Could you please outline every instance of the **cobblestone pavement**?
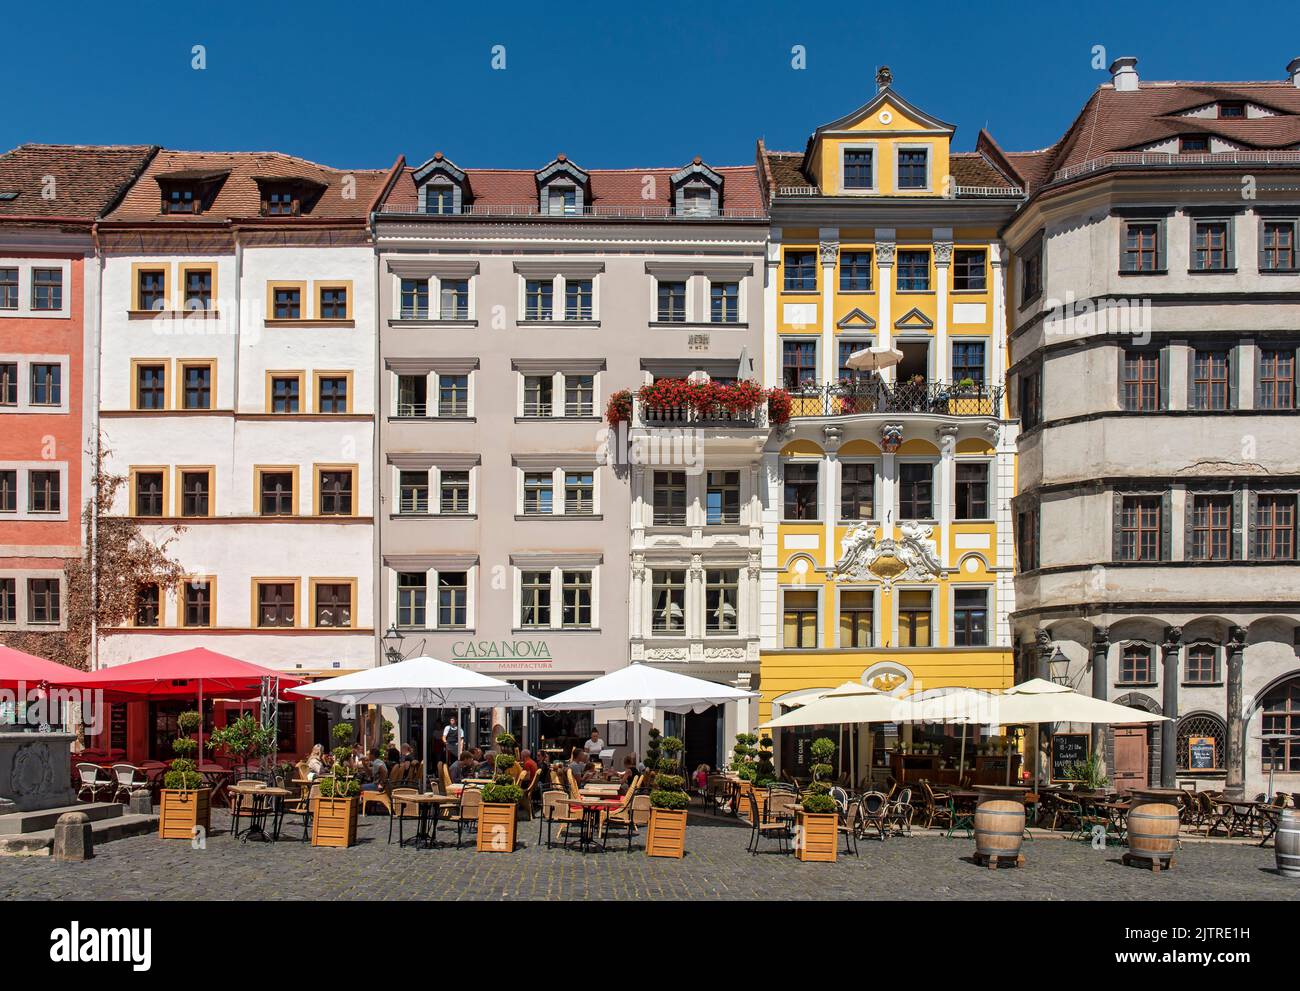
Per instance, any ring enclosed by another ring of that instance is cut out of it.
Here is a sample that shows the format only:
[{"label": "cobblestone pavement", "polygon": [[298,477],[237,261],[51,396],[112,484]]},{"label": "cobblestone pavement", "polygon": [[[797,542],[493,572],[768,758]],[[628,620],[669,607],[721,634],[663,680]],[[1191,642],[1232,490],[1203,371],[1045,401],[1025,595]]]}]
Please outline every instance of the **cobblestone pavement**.
[{"label": "cobblestone pavement", "polygon": [[[104,844],[91,862],[65,865],[44,857],[0,857],[0,899],[281,899],[902,899],[1121,900],[1296,899],[1300,885],[1273,872],[1274,850],[1242,845],[1186,843],[1172,871],[1156,874],[1120,863],[1123,848],[1093,849],[1087,843],[1045,839],[1025,843],[1026,867],[992,871],[972,863],[973,840],[926,835],[859,842],[860,857],[843,856],[835,864],[805,864],[777,853],[773,842],[756,858],[745,852],[748,829],[730,819],[693,814],[688,828],[686,857],[680,861],[646,858],[639,842],[632,853],[612,838],[609,852],[587,854],[538,844],[537,823],[519,823],[520,848],[513,855],[477,854],[468,835],[464,848],[417,849],[387,844],[387,818],[362,818],[358,845],[348,850],[316,848],[300,843],[292,826],[279,844],[242,843],[228,834],[225,812],[214,812],[214,831],[205,850],[147,835]],[[454,831],[442,825],[440,839],[454,841]]]}]

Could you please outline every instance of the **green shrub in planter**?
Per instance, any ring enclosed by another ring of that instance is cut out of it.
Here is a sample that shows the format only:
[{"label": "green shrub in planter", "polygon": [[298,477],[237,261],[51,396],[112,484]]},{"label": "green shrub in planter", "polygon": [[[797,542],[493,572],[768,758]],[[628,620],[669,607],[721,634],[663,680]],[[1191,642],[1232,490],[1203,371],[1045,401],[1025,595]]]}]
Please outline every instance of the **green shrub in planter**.
[{"label": "green shrub in planter", "polygon": [[759,747],[755,769],[754,784],[759,787],[765,787],[777,780],[773,760],[773,739],[769,736],[763,736],[759,741]]},{"label": "green shrub in planter", "polygon": [[202,775],[198,773],[196,759],[200,745],[192,734],[197,731],[201,723],[201,714],[196,711],[188,711],[180,714],[177,718],[178,729],[184,734],[173,741],[172,748],[177,757],[170,762],[169,769],[164,776],[164,788],[170,790],[193,790],[202,787],[204,783]]},{"label": "green shrub in planter", "polygon": [[757,751],[754,745],[759,738],[754,734],[742,733],[736,735],[736,741],[733,747],[733,758],[731,764],[731,768],[743,781],[755,781],[757,766],[756,757]]},{"label": "green shrub in planter", "polygon": [[[516,764],[516,759],[507,753],[500,753],[494,758],[495,775],[492,783],[484,786],[482,790],[482,802],[492,804],[518,804],[523,798],[523,790],[514,781],[508,772],[510,768]],[[498,745],[502,745],[502,738],[507,737],[513,741],[509,734],[503,734],[497,738]]]},{"label": "green shrub in planter", "polygon": [[319,780],[321,796],[327,798],[346,798],[359,796],[361,790],[361,786],[349,764],[352,752],[347,742],[353,736],[353,725],[345,722],[335,725],[331,733],[336,745],[332,751],[333,760],[329,774]]},{"label": "green shrub in planter", "polygon": [[277,734],[276,728],[265,727],[249,713],[245,713],[226,726],[215,730],[210,737],[211,747],[224,753],[233,761],[242,765],[246,773],[251,761],[274,754]]},{"label": "green shrub in planter", "polygon": [[653,789],[650,794],[652,807],[668,810],[684,809],[688,807],[689,798],[684,789],[685,779],[681,774],[680,755],[684,745],[682,741],[675,737],[666,737],[659,739],[656,734],[654,738],[655,753],[660,754],[655,762],[656,775]]},{"label": "green shrub in planter", "polygon": [[799,801],[805,812],[814,813],[833,813],[838,811],[838,805],[829,794],[830,786],[829,780],[834,773],[834,766],[830,763],[837,747],[829,738],[820,738],[814,741],[810,749],[815,762],[810,768],[814,778]]},{"label": "green shrub in planter", "polygon": [[495,741],[499,748],[502,754],[514,754],[517,748],[517,741],[513,734],[504,732],[495,736]]}]

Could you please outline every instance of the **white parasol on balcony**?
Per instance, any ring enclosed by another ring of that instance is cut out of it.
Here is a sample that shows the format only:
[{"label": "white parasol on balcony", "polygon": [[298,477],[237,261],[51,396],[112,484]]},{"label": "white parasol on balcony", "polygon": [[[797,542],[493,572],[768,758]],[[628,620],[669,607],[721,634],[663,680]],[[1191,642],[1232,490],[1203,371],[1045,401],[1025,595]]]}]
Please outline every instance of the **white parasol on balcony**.
[{"label": "white parasol on balcony", "polygon": [[902,361],[904,356],[901,351],[891,347],[881,346],[873,346],[853,352],[846,361],[846,367],[858,371],[879,372],[884,369],[894,367]]}]

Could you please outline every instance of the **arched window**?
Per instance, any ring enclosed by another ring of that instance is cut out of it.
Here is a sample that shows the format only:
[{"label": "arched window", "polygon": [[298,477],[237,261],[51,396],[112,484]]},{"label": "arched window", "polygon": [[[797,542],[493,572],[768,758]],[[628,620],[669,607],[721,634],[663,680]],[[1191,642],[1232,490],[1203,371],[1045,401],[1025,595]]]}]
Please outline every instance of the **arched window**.
[{"label": "arched window", "polygon": [[[1180,718],[1177,725],[1176,742],[1176,765],[1179,770],[1184,771],[1191,769],[1190,746],[1193,740],[1199,743],[1207,739],[1212,740],[1214,745],[1213,769],[1222,770],[1224,766],[1224,758],[1226,746],[1226,725],[1222,719],[1210,713],[1191,713]],[[1205,748],[1198,748],[1198,754],[1205,754]],[[1208,770],[1208,768],[1198,766],[1195,770]]]},{"label": "arched window", "polygon": [[1199,685],[1216,684],[1220,682],[1219,667],[1219,647],[1212,643],[1192,643],[1187,649],[1184,667],[1183,683],[1187,685]]},{"label": "arched window", "polygon": [[1154,650],[1150,645],[1141,643],[1129,643],[1123,645],[1121,650],[1118,683],[1123,684],[1152,684],[1154,680],[1152,659]]},{"label": "arched window", "polygon": [[1262,703],[1263,771],[1290,772],[1300,772],[1300,675],[1276,686],[1265,695]]}]

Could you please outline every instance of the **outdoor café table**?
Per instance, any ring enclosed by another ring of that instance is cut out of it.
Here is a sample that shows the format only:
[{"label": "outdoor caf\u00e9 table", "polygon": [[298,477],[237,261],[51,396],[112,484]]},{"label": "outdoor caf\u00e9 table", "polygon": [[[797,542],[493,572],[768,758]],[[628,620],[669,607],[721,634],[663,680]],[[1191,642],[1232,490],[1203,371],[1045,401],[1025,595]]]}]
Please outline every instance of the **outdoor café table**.
[{"label": "outdoor caf\u00e9 table", "polygon": [[211,788],[210,802],[216,803],[225,797],[226,784],[231,776],[231,772],[221,765],[208,763],[197,766],[197,770],[204,779],[207,786]]},{"label": "outdoor caf\u00e9 table", "polygon": [[[263,841],[278,841],[283,815],[283,800],[292,794],[288,789],[268,786],[252,788],[235,786],[232,790],[247,795],[252,801],[250,824],[241,839],[244,844],[255,835]],[[268,834],[264,826],[269,815],[272,820],[272,832]]]},{"label": "outdoor caf\u00e9 table", "polygon": [[1099,816],[1106,819],[1106,832],[1113,831],[1121,843],[1125,841],[1126,829],[1126,818],[1132,804],[1127,801],[1107,801],[1094,801],[1088,804]]},{"label": "outdoor caf\u00e9 table", "polygon": [[617,784],[590,784],[579,788],[580,794],[584,796],[603,797],[617,796],[621,787]]},{"label": "outdoor caf\u00e9 table", "polygon": [[1218,799],[1220,804],[1229,806],[1232,812],[1232,818],[1229,824],[1228,834],[1229,838],[1240,828],[1242,837],[1252,834],[1258,815],[1258,808],[1260,803],[1254,801],[1225,799]]},{"label": "outdoor caf\u00e9 table", "polygon": [[976,806],[980,797],[980,792],[969,790],[956,790],[948,792],[950,808],[950,827],[945,838],[951,838],[953,832],[959,829],[965,830],[968,838],[972,835]]},{"label": "outdoor caf\u00e9 table", "polygon": [[[567,804],[571,810],[581,811],[583,817],[579,834],[579,847],[582,852],[588,852],[593,844],[597,843],[595,836],[599,829],[600,813],[614,811],[621,805],[620,801],[592,797],[577,801],[571,801]],[[605,849],[604,843],[599,843],[601,850]]]},{"label": "outdoor caf\u00e9 table", "polygon": [[[460,803],[458,797],[432,793],[422,793],[416,795],[404,797],[403,801],[418,805],[419,812],[418,823],[414,844],[418,848],[422,843],[427,847],[437,848],[437,825],[441,815],[441,807]],[[403,843],[399,833],[399,846]]]}]

